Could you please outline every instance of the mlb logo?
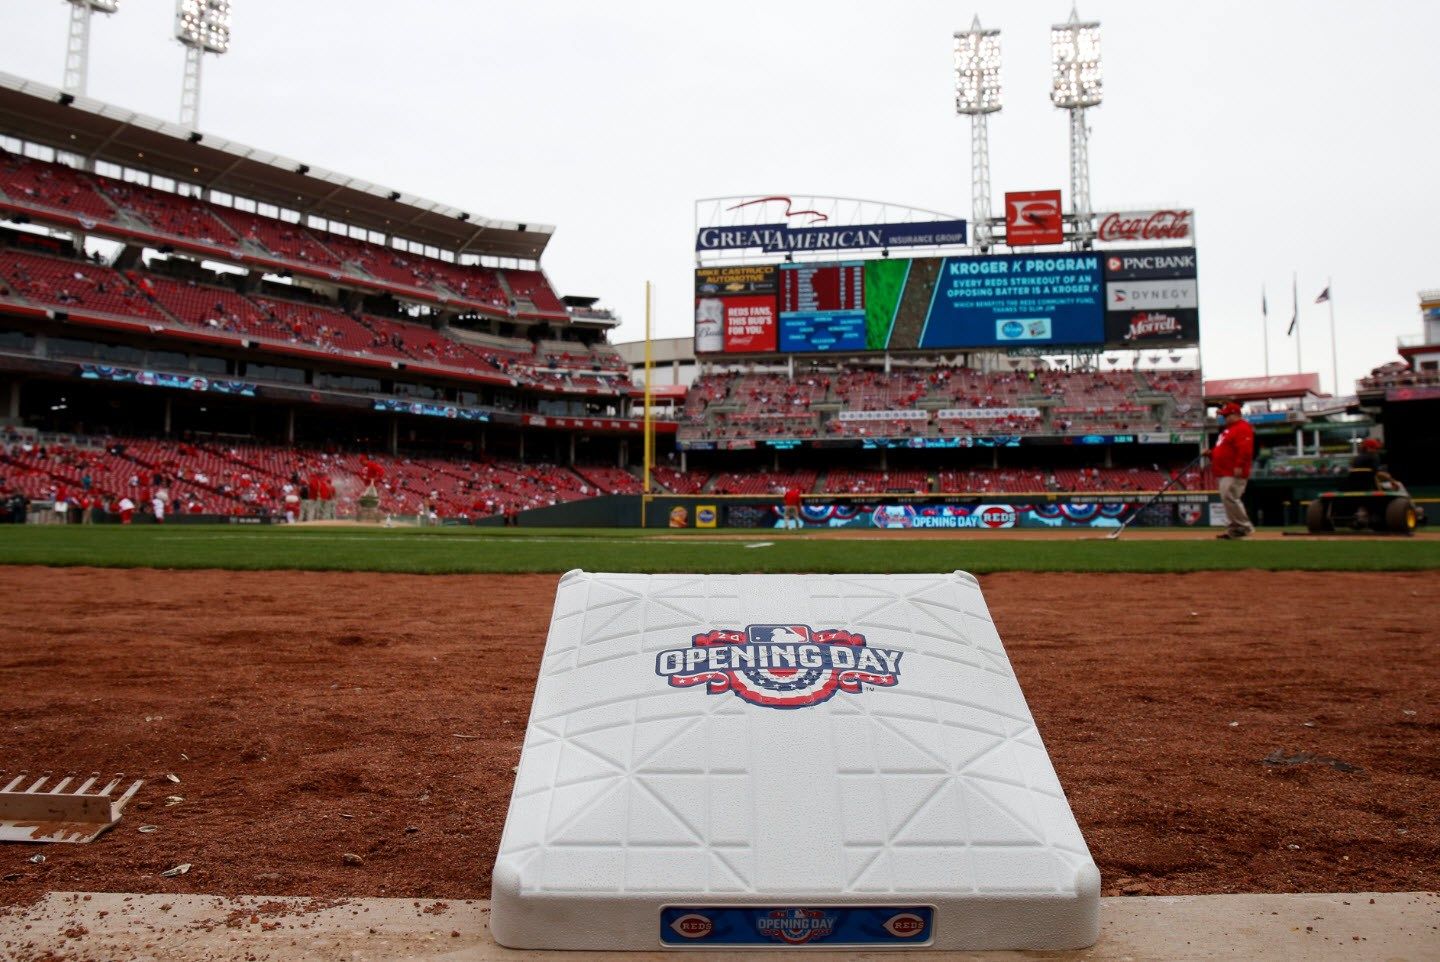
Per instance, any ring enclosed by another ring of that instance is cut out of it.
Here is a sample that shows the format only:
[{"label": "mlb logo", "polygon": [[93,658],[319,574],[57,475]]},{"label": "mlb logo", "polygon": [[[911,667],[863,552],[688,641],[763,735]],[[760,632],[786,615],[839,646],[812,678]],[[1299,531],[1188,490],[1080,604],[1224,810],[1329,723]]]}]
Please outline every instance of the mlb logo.
[{"label": "mlb logo", "polygon": [[747,629],[747,641],[751,644],[796,644],[807,643],[812,640],[810,627],[805,625],[750,625]]}]

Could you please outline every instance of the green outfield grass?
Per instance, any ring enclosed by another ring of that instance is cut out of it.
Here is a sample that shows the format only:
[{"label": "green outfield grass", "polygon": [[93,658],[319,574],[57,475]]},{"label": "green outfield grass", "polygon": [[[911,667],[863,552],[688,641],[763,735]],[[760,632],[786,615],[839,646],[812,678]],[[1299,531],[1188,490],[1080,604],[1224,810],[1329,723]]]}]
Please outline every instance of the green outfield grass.
[{"label": "green outfield grass", "polygon": [[760,530],[742,540],[708,533],[603,529],[350,529],[178,525],[69,527],[23,526],[0,528],[0,563],[72,566],[376,571],[410,573],[562,572],[571,569],[652,572],[929,572],[962,569],[978,573],[1016,571],[1179,572],[1201,570],[1416,570],[1440,568],[1440,537],[1319,541],[1300,538],[1238,542],[1121,539],[1109,542],[1100,531],[1083,540],[1024,540],[990,532],[965,532],[946,539],[908,539],[900,532],[874,540],[804,540],[782,532]]}]

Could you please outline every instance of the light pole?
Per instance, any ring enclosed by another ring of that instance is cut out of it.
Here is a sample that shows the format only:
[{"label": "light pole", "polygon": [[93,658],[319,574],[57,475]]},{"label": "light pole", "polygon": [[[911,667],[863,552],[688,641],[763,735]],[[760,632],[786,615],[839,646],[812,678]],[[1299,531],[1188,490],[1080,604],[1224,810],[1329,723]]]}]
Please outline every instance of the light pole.
[{"label": "light pole", "polygon": [[993,242],[990,222],[991,210],[987,115],[1001,110],[1000,66],[1001,62],[999,30],[984,30],[976,14],[968,31],[954,33],[956,100],[957,114],[970,116],[971,123],[972,199],[972,244],[982,252],[988,252]]},{"label": "light pole", "polygon": [[1099,21],[1080,21],[1073,5],[1070,18],[1066,23],[1054,25],[1051,31],[1053,77],[1051,99],[1055,106],[1068,111],[1070,123],[1070,170],[1072,207],[1076,230],[1075,249],[1088,249],[1092,244],[1093,232],[1088,155],[1088,131],[1085,120],[1085,109],[1102,103],[1102,81]]},{"label": "light pole", "polygon": [[91,17],[94,12],[109,14],[116,12],[119,0],[67,0],[71,6],[71,10],[67,42],[63,89],[67,93],[83,96],[86,92],[88,68],[88,54]]},{"label": "light pole", "polygon": [[201,70],[203,54],[207,52],[222,54],[227,51],[230,43],[231,12],[229,0],[177,0],[175,28],[175,37],[187,48],[181,100],[180,123],[193,129],[197,126],[201,83]]}]

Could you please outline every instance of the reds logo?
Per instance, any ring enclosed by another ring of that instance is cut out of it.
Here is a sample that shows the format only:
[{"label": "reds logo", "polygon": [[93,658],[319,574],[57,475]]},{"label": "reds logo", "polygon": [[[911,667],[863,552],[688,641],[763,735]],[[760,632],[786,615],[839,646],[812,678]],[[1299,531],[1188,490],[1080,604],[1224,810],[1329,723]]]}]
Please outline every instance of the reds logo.
[{"label": "reds logo", "polygon": [[898,938],[911,938],[924,931],[926,921],[915,913],[898,913],[885,922],[883,927],[890,933]]},{"label": "reds logo", "polygon": [[756,920],[757,931],[763,936],[791,945],[803,944],[825,938],[832,934],[838,919],[836,915],[817,909],[794,908],[773,910],[766,916]]},{"label": "reds logo", "polygon": [[671,924],[672,930],[682,937],[689,939],[699,939],[710,935],[714,927],[713,922],[708,917],[695,913],[690,913],[676,918]]},{"label": "reds logo", "polygon": [[1017,512],[1011,505],[986,505],[976,509],[975,513],[984,527],[995,529],[1015,527],[1017,519]]},{"label": "reds logo", "polygon": [[656,656],[656,673],[675,687],[686,688],[705,683],[709,695],[731,692],[751,704],[784,709],[809,707],[829,700],[838,690],[859,695],[864,684],[886,687],[897,686],[902,651],[868,647],[864,636],[840,629],[814,629],[806,625],[749,624],[744,630],[719,629],[693,636],[691,647],[661,651]]}]

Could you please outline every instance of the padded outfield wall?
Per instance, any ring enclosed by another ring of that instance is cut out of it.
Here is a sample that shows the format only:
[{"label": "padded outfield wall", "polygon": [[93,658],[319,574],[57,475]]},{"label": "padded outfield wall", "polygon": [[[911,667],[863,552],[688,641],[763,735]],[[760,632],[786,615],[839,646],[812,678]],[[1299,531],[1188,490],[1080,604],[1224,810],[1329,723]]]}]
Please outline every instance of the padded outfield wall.
[{"label": "padded outfield wall", "polygon": [[[1090,494],[1016,494],[985,496],[947,495],[808,495],[800,512],[804,528],[844,528],[978,530],[1069,527],[1090,528],[1116,528],[1144,499],[1144,495],[1124,497]],[[771,530],[783,526],[778,497],[723,495],[660,495],[615,495],[572,502],[523,512],[517,520],[521,527],[639,527],[643,516],[646,528]],[[1182,492],[1167,495],[1143,511],[1133,524],[1144,526],[1201,527],[1219,523],[1222,517],[1218,496],[1212,492]],[[495,516],[476,523],[496,527],[505,521]]]}]

